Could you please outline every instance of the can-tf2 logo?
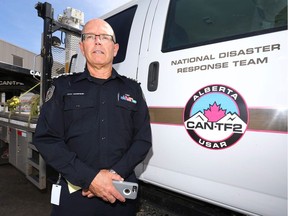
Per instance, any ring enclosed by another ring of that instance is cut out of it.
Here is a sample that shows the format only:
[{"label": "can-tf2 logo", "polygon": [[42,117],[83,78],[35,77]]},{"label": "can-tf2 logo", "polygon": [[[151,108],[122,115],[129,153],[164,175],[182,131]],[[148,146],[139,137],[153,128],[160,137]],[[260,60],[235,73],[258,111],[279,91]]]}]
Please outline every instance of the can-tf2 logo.
[{"label": "can-tf2 logo", "polygon": [[200,145],[206,148],[213,149],[224,149],[233,145],[243,136],[247,128],[249,118],[246,103],[240,94],[230,87],[223,85],[210,85],[202,88],[193,95],[188,102],[184,110],[184,121],[185,127],[188,133],[193,140]]}]

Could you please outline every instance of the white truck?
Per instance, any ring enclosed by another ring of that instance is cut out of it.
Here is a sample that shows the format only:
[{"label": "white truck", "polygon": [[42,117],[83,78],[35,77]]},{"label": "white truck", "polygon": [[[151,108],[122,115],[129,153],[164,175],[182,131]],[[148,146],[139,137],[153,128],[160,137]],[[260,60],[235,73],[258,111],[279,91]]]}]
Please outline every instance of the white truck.
[{"label": "white truck", "polygon": [[[153,137],[153,148],[144,163],[137,167],[137,173],[142,181],[239,212],[250,215],[287,216],[287,126],[288,106],[287,79],[288,63],[287,0],[274,1],[258,0],[219,0],[215,1],[201,0],[140,0],[131,2],[103,16],[113,27],[120,46],[120,50],[113,65],[119,73],[137,80],[141,83],[150,111]],[[83,71],[85,62],[80,52],[74,66],[76,72]]]},{"label": "white truck", "polygon": [[[288,83],[287,0],[217,0],[213,1],[203,0],[134,0],[101,17],[111,24],[115,32],[120,48],[114,62],[114,67],[119,73],[137,80],[141,83],[150,113],[153,138],[153,147],[146,160],[137,167],[136,172],[141,181],[244,214],[250,215],[287,216],[287,156],[288,132],[287,128],[288,108],[288,96],[287,89]],[[70,64],[70,72],[82,72],[86,63],[80,51]],[[29,145],[31,157],[38,156],[32,140]],[[28,159],[28,164],[33,163]],[[39,162],[33,168],[38,167]]]}]

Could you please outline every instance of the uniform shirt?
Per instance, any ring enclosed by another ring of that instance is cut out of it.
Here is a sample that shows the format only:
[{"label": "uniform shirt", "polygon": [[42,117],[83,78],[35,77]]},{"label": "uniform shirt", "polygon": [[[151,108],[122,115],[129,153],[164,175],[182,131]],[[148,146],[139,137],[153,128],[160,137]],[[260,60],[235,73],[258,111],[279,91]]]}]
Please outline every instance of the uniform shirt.
[{"label": "uniform shirt", "polygon": [[63,75],[53,80],[53,84],[47,93],[46,100],[41,109],[34,137],[34,144],[46,162],[59,172],[70,182],[83,188],[88,188],[93,179],[101,169],[113,169],[124,178],[129,177],[133,173],[134,167],[145,158],[151,146],[151,132],[148,108],[144,99],[141,88],[139,83],[120,75],[113,69],[111,77],[106,80],[99,80],[91,76],[87,70],[82,73],[78,73],[71,75]]}]

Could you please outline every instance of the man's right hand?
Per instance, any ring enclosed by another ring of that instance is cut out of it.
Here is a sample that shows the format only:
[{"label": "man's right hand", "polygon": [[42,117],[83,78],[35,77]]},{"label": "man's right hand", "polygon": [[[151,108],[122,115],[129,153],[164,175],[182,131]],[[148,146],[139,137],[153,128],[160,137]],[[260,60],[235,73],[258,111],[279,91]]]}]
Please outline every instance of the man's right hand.
[{"label": "man's right hand", "polygon": [[100,197],[101,198],[105,201],[112,203],[113,203],[117,200],[122,201],[120,202],[125,202],[125,198],[117,191],[112,182],[112,180],[114,180],[123,181],[124,179],[119,175],[115,173],[109,172],[109,170],[100,170],[100,171],[95,177],[91,183],[88,190],[82,190],[82,195],[87,197],[90,198],[94,196]]}]

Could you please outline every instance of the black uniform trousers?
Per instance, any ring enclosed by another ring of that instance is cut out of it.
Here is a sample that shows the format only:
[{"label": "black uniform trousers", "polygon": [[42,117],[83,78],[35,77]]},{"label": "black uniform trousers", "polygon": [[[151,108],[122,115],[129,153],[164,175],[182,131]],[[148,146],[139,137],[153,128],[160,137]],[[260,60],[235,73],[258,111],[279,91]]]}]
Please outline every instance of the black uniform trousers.
[{"label": "black uniform trousers", "polygon": [[70,194],[68,188],[68,186],[65,180],[61,180],[60,184],[62,187],[61,189],[60,202],[59,206],[53,205],[51,216],[136,216],[137,206],[138,199],[133,200],[127,199],[125,203],[120,203],[122,202],[117,201],[113,204],[106,202],[101,199],[97,197],[89,198],[82,196],[82,190],[77,191]]}]

